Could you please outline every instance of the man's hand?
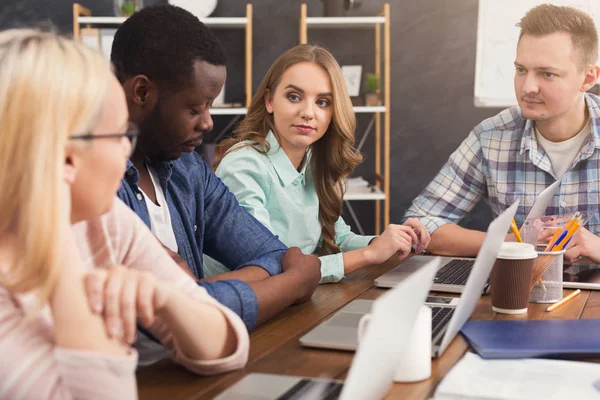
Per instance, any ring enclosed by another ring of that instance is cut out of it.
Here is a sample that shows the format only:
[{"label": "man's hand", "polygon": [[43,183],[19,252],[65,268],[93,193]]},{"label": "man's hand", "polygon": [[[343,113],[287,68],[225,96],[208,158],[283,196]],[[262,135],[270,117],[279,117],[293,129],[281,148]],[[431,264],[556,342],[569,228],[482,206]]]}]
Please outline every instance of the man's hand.
[{"label": "man's hand", "polygon": [[304,302],[309,300],[319,284],[321,277],[321,263],[318,257],[311,255],[305,255],[298,247],[292,247],[287,250],[281,262],[283,273],[294,278],[297,284],[290,288],[290,290],[295,289],[297,292],[296,303]]},{"label": "man's hand", "polygon": [[413,218],[409,218],[402,224],[411,227],[418,238],[418,242],[412,244],[416,246],[415,252],[418,254],[422,253],[428,246],[430,242],[431,238],[429,233],[425,226],[424,226],[420,220]]},{"label": "man's hand", "polygon": [[597,263],[600,262],[600,238],[581,226],[573,235],[566,248],[566,251],[564,255],[565,259],[570,263],[574,262],[580,257],[585,257]]}]

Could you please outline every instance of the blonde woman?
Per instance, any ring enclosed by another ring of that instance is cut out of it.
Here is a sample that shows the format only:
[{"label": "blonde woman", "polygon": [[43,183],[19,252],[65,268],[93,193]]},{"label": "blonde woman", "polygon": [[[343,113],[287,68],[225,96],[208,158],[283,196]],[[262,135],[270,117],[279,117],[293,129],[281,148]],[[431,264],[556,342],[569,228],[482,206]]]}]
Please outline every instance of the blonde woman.
[{"label": "blonde woman", "polygon": [[[343,276],[367,265],[380,263],[392,257],[403,259],[415,244],[419,252],[428,245],[429,235],[418,220],[411,219],[404,225],[390,225],[380,237],[362,236],[352,233],[341,217],[344,180],[363,159],[354,147],[355,118],[340,67],[331,54],[319,46],[299,45],[283,53],[269,69],[254,97],[245,119],[238,127],[234,138],[223,142],[227,152],[217,165],[216,173],[229,187],[244,207],[289,246],[299,246],[305,253],[321,255],[322,282],[339,281]],[[207,259],[210,270],[218,269],[218,265]]]},{"label": "blonde woman", "polygon": [[137,397],[135,374],[137,354],[129,345],[135,340],[136,319],[173,351],[174,359],[197,373],[208,374],[241,367],[247,359],[248,340],[244,325],[238,317],[215,302],[174,264],[142,222],[123,204],[114,198],[137,133],[128,129],[128,113],[123,91],[103,57],[79,44],[51,33],[21,29],[0,32],[0,235],[0,353],[3,359],[0,365],[0,398],[71,399],[131,399]]}]

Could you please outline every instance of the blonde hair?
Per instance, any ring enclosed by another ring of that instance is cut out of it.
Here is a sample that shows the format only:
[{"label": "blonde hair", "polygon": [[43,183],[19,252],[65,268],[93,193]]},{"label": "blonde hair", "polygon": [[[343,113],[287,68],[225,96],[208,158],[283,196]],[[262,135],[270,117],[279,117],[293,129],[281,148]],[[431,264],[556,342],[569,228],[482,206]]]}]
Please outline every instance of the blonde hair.
[{"label": "blonde hair", "polygon": [[0,270],[0,284],[14,294],[36,289],[41,305],[47,300],[55,285],[61,263],[64,239],[60,227],[70,223],[68,191],[64,187],[65,146],[70,134],[89,132],[100,115],[110,76],[109,64],[101,55],[71,40],[52,33],[29,29],[12,29],[0,33],[0,189],[0,237],[14,232],[16,240],[15,260],[8,270]]},{"label": "blonde hair", "polygon": [[[322,244],[318,254],[322,255],[341,252],[335,241],[335,224],[342,211],[343,181],[363,159],[360,153],[354,148],[356,121],[341,69],[332,54],[322,47],[309,45],[299,45],[288,50],[276,59],[268,71],[253,98],[245,119],[237,127],[234,138],[223,141],[222,148],[227,149],[240,142],[247,141],[265,155],[270,149],[266,137],[271,129],[277,137],[273,116],[267,112],[264,95],[268,89],[271,98],[285,71],[292,66],[301,62],[311,62],[320,66],[329,74],[333,91],[333,115],[329,128],[323,137],[311,146],[311,168],[319,201],[319,219],[322,229]],[[223,157],[218,156],[215,168]],[[245,146],[237,146],[235,150]]]},{"label": "blonde hair", "polygon": [[529,10],[516,26],[521,29],[520,33],[519,40],[526,34],[534,36],[544,36],[554,33],[561,32],[570,34],[575,51],[577,52],[579,65],[581,70],[590,65],[595,65],[598,60],[598,35],[594,21],[590,15],[576,8],[565,6],[557,6],[549,4],[543,4]]}]

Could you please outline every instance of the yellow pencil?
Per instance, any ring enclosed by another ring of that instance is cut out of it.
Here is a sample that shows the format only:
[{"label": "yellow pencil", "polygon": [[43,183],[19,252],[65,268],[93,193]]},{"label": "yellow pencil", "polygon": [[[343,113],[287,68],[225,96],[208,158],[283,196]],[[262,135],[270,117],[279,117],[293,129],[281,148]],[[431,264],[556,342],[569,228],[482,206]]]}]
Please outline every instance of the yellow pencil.
[{"label": "yellow pencil", "polygon": [[553,252],[555,248],[559,251],[563,249],[566,244],[571,238],[574,233],[580,228],[579,224],[576,220],[568,229],[566,234],[564,238],[552,248]]},{"label": "yellow pencil", "polygon": [[563,231],[561,227],[557,228],[552,236],[549,241],[548,244],[544,250],[546,252],[551,251],[552,248],[555,243],[555,242]]},{"label": "yellow pencil", "polygon": [[523,241],[520,235],[516,222],[513,217],[511,224],[511,229],[515,237],[518,242],[522,243]]},{"label": "yellow pencil", "polygon": [[573,292],[569,295],[563,298],[559,301],[553,304],[546,309],[547,313],[554,310],[569,301],[574,298],[581,293],[581,289],[577,289],[577,290]]}]

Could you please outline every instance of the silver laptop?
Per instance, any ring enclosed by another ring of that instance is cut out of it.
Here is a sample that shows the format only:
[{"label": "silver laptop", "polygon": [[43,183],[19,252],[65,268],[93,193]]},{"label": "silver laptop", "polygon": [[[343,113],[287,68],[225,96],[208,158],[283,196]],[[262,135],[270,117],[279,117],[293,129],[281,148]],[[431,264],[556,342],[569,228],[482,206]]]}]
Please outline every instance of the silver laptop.
[{"label": "silver laptop", "polygon": [[[496,218],[490,225],[487,233],[463,292],[457,306],[432,307],[432,357],[435,358],[442,354],[473,311],[491,272],[493,265],[518,206],[516,201],[512,206]],[[301,338],[300,342],[303,346],[344,350],[354,350],[357,346],[357,338],[358,322],[363,314],[368,313],[373,301],[363,300],[355,300],[339,311],[331,318],[315,328]],[[415,273],[422,269],[422,267],[409,274],[405,274],[398,284],[403,284]],[[432,257],[426,257],[429,261]]]},{"label": "silver laptop", "polygon": [[[439,267],[439,259],[434,258],[423,268],[372,303],[372,316],[363,339],[353,359],[347,378],[345,382],[321,379],[305,379],[297,377],[268,374],[250,374],[218,396],[217,400],[248,399],[341,399],[351,400],[382,398],[389,391],[397,365],[406,344],[419,310],[425,299],[435,272]],[[402,305],[402,313],[398,312],[398,305]]]},{"label": "silver laptop", "polygon": [[[431,290],[436,291],[454,293],[462,293],[475,260],[474,258],[448,257],[442,258],[442,266],[437,273]],[[428,260],[428,256],[414,256],[375,280],[375,285],[379,287],[389,288],[394,286],[407,275],[418,269]],[[541,192],[527,215],[526,220],[542,217],[551,201],[559,186],[560,181],[556,181]],[[484,290],[487,290],[487,284]]]}]

